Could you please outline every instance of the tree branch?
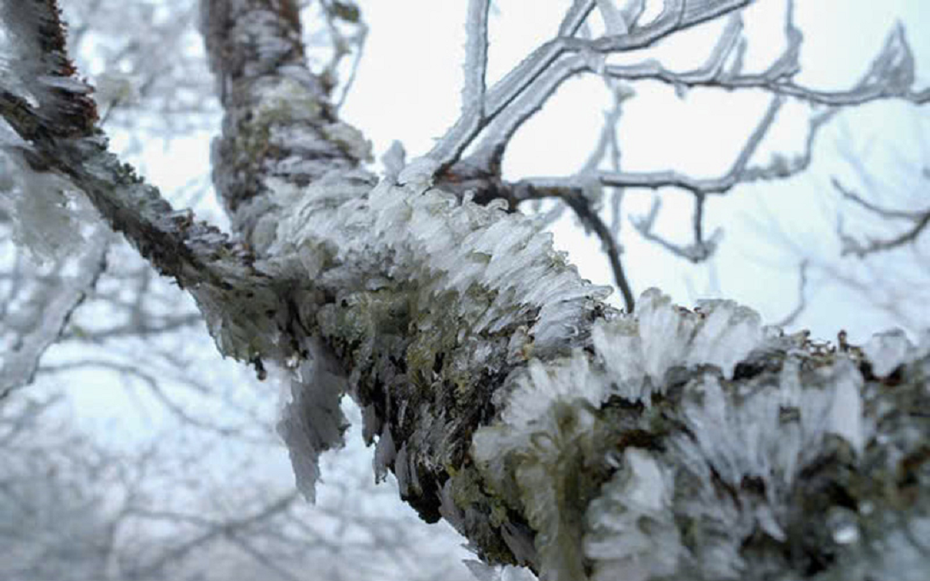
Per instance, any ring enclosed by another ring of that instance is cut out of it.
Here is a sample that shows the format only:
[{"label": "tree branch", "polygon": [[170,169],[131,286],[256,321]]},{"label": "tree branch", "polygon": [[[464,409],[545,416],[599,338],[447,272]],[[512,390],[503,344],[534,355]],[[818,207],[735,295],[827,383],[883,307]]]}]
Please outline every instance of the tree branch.
[{"label": "tree branch", "polygon": [[[236,355],[256,353],[276,362],[291,393],[281,425],[302,491],[312,497],[319,452],[340,445],[344,423],[338,400],[348,391],[364,411],[363,435],[375,448],[376,475],[394,471],[402,497],[428,522],[444,518],[469,539],[481,558],[491,563],[521,563],[549,579],[790,577],[812,576],[901,578],[901,564],[915,571],[928,561],[928,551],[911,532],[930,507],[928,471],[930,427],[918,411],[930,407],[926,385],[927,349],[890,336],[857,349],[844,343],[837,349],[763,328],[757,313],[728,301],[705,301],[694,311],[678,308],[656,290],[644,293],[635,315],[622,316],[604,305],[605,290],[587,284],[533,222],[492,201],[486,207],[431,187],[437,159],[414,163],[380,181],[357,167],[363,139],[338,124],[317,81],[302,65],[291,3],[266,0],[204,0],[207,42],[227,110],[215,176],[240,233],[258,252],[256,264],[211,258],[198,243],[196,228],[152,215],[168,211],[152,191],[121,179],[94,155],[43,163],[63,164],[113,222],[134,208],[109,199],[124,192],[140,206],[130,223],[160,228],[148,257],[168,262],[208,314],[219,312],[242,326],[223,336],[237,346]],[[559,38],[546,45],[486,93],[486,115],[498,115],[564,54],[608,52],[649,45],[666,35],[746,5],[746,1],[668,1],[656,21],[596,40]],[[46,137],[45,152],[82,152],[89,147]],[[177,241],[178,257],[158,253]],[[264,268],[273,285],[247,268]]]},{"label": "tree branch", "polygon": [[328,173],[351,170],[370,158],[370,145],[356,129],[338,120],[328,97],[329,83],[324,83],[307,68],[301,41],[301,27],[296,3],[292,0],[203,0],[201,24],[211,68],[216,76],[221,100],[225,110],[222,136],[215,141],[213,151],[213,182],[226,206],[235,230],[259,255],[265,251],[272,238],[280,203],[274,194],[274,188],[285,185],[300,189],[320,179]]}]

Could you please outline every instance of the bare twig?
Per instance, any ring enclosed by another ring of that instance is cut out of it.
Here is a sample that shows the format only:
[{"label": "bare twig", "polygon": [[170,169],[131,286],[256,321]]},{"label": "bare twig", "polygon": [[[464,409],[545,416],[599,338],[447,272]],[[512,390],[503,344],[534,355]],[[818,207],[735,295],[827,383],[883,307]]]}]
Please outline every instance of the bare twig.
[{"label": "bare twig", "polygon": [[461,97],[461,117],[430,152],[428,156],[439,164],[438,173],[442,172],[458,160],[464,150],[485,125],[485,95],[486,91],[485,80],[487,61],[488,39],[488,18],[489,0],[469,0],[466,24],[467,35],[466,56],[464,67],[465,79]]}]

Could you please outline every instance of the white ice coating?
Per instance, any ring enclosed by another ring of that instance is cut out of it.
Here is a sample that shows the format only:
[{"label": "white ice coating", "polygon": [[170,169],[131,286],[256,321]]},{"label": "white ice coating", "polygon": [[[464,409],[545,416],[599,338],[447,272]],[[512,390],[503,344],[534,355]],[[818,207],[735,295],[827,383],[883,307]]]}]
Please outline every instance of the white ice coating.
[{"label": "white ice coating", "polygon": [[[681,368],[686,382],[678,414],[687,429],[669,438],[664,455],[627,447],[618,471],[588,508],[584,553],[594,564],[594,579],[660,579],[686,568],[685,557],[703,570],[696,578],[740,579],[749,572],[741,554],[743,541],[759,531],[777,542],[787,541],[791,493],[805,469],[830,445],[841,440],[860,458],[878,428],[866,412],[863,399],[864,379],[852,357],[839,353],[829,365],[805,367],[801,355],[787,355],[780,373],[731,382],[737,362],[778,347],[777,333],[767,333],[754,312],[726,301],[704,303],[694,312],[674,307],[668,298],[655,291],[647,291],[639,302],[636,316],[595,323],[593,357],[577,350],[571,356],[548,362],[534,361],[510,378],[509,387],[496,395],[503,410],[499,423],[478,430],[473,439],[473,458],[494,476],[505,469],[507,458],[534,457],[546,463],[565,453],[571,440],[590,433],[596,419],[592,413],[614,395],[649,405],[651,395],[662,391],[672,368]],[[691,551],[685,549],[671,514],[687,515],[709,532]],[[677,499],[674,512],[668,506],[678,481],[677,473],[688,483],[688,493]],[[569,408],[575,411],[570,435],[559,422]],[[734,491],[734,499],[721,495],[717,481]],[[538,517],[537,523],[557,523],[556,518]],[[756,488],[746,486],[746,478],[763,483]],[[559,533],[556,528],[541,531],[548,538]],[[843,529],[839,538],[848,539],[851,533]]]},{"label": "white ice coating", "polygon": [[[577,352],[571,357],[549,365],[535,359],[530,362],[525,373],[521,373],[514,378],[515,386],[512,392],[499,391],[495,396],[505,407],[499,424],[479,429],[473,437],[473,452],[477,460],[491,464],[514,449],[528,448],[533,446],[532,438],[534,434],[558,432],[558,419],[550,413],[556,401],[571,404],[584,402],[596,410],[605,398],[609,383],[603,374],[592,369],[586,357]],[[587,414],[579,414],[578,421],[583,422],[592,418]]]},{"label": "white ice coating", "polygon": [[295,475],[298,488],[309,501],[315,501],[315,485],[320,476],[319,458],[323,451],[342,447],[344,430],[349,426],[339,403],[346,389],[345,378],[338,365],[327,353],[318,339],[308,339],[303,346],[310,356],[299,362],[297,368],[279,370],[283,374],[284,404],[277,430],[287,445]]},{"label": "white ice coating", "polygon": [[615,0],[597,0],[596,4],[608,34],[613,35],[626,35],[629,31],[629,26],[624,15],[617,5]]},{"label": "white ice coating", "polygon": [[625,450],[622,467],[602,489],[602,494],[589,505],[586,518],[590,524],[583,543],[585,554],[595,563],[592,581],[613,581],[621,578],[627,581],[645,581],[652,578],[675,574],[678,569],[678,562],[684,550],[671,508],[671,500],[674,489],[674,474],[653,458],[648,451],[630,447]]},{"label": "white ice coating", "polygon": [[406,186],[415,194],[420,194],[428,189],[433,183],[433,178],[440,164],[432,158],[424,156],[413,160],[399,171],[397,178],[397,184],[401,186]]},{"label": "white ice coating", "polygon": [[[357,187],[347,187],[344,173],[335,185],[325,178],[301,191],[273,183],[283,205],[294,204],[277,228],[277,241],[268,254],[298,261],[308,276],[347,290],[369,290],[379,287],[379,275],[418,284],[421,296],[439,296],[452,291],[462,297],[457,315],[472,323],[471,333],[496,332],[537,316],[533,330],[534,350],[562,349],[567,340],[579,333],[584,310],[610,293],[609,289],[584,283],[562,253],[553,250],[550,233],[543,232],[537,223],[523,216],[505,213],[502,203],[482,206],[435,189],[426,189],[432,168],[428,160],[420,164],[416,160],[403,170],[397,180],[408,185],[396,185],[384,179],[373,189],[362,180]],[[479,290],[491,297],[490,304],[471,304],[467,298],[469,292]]]},{"label": "white ice coating", "polygon": [[[747,388],[746,393],[739,396],[725,393],[718,379],[708,373],[691,391],[695,396],[685,398],[683,415],[694,437],[681,437],[674,441],[680,456],[697,474],[712,466],[721,479],[737,487],[746,475],[775,479],[786,487],[794,481],[800,468],[808,462],[821,447],[826,435],[835,435],[845,439],[858,453],[875,428],[864,421],[861,391],[864,380],[855,365],[848,359],[839,360],[832,366],[816,372],[818,385],[801,386],[799,362],[792,358],[785,362],[776,384]],[[794,413],[794,419],[788,420],[783,415],[788,412]],[[774,494],[776,487],[769,487],[768,492]]]},{"label": "white ice coating", "polygon": [[465,80],[462,91],[462,102],[463,116],[469,114],[469,109],[474,108],[479,109],[478,114],[482,113],[485,88],[485,74],[487,62],[488,36],[488,16],[489,4],[488,0],[470,0],[466,20],[467,39],[465,49],[464,74]]},{"label": "white ice coating", "polygon": [[827,425],[827,432],[841,437],[851,444],[855,451],[861,455],[867,436],[863,420],[863,405],[861,392],[863,385],[863,380],[861,375],[849,361],[843,363],[839,363],[834,370],[835,374],[830,384],[833,388],[832,398],[829,409],[829,419]]},{"label": "white ice coating", "polygon": [[727,378],[732,378],[735,366],[763,341],[763,330],[759,315],[747,307],[740,306],[732,301],[701,301],[695,313],[682,310],[672,305],[671,299],[656,289],[648,289],[637,303],[636,317],[598,323],[593,330],[594,345],[607,371],[614,381],[618,395],[649,404],[651,394],[662,389],[666,373],[674,367],[683,366],[712,365],[718,367]]},{"label": "white ice coating", "polygon": [[763,332],[758,314],[731,301],[704,301],[699,306],[699,312],[690,312],[673,306],[669,297],[649,288],[639,299],[636,316],[596,322],[592,335],[599,368],[593,368],[585,356],[577,352],[572,357],[545,364],[537,360],[530,361],[526,370],[514,378],[514,388],[510,393],[498,392],[504,407],[499,428],[479,430],[475,438],[475,449],[479,457],[488,460],[504,452],[491,432],[505,437],[511,446],[525,440],[541,429],[540,423],[555,402],[585,401],[596,409],[612,394],[649,405],[651,394],[663,390],[666,372],[673,367],[717,366],[727,378],[732,377],[735,365],[763,342]]},{"label": "white ice coating", "polygon": [[[859,456],[875,430],[874,423],[865,419],[862,398],[863,378],[851,359],[840,359],[831,366],[810,372],[802,387],[800,360],[789,357],[778,377],[763,384],[747,385],[737,392],[724,390],[719,377],[705,373],[700,381],[688,387],[682,411],[688,431],[671,439],[670,453],[693,484],[677,510],[703,523],[704,527],[720,534],[710,535],[694,557],[709,571],[717,566],[708,577],[739,579],[747,574],[746,564],[740,555],[741,543],[757,529],[778,542],[786,541],[788,534],[785,527],[791,508],[791,493],[804,467],[809,466],[822,452],[830,436],[842,437]],[[725,483],[737,498],[732,501],[720,496],[717,479]],[[763,483],[761,493],[748,490],[744,484],[747,478]]]},{"label": "white ice coating", "polygon": [[872,372],[878,377],[883,378],[893,373],[898,367],[907,362],[930,353],[930,334],[925,334],[918,346],[913,345],[909,340],[903,330],[896,329],[874,334],[871,339],[861,348],[872,366]]}]

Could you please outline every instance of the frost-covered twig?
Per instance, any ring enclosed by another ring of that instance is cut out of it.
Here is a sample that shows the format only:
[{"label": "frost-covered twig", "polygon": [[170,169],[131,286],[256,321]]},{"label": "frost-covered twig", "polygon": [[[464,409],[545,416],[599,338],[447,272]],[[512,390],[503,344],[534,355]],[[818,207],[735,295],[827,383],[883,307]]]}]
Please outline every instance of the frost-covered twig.
[{"label": "frost-covered twig", "polygon": [[[509,140],[525,121],[533,117],[562,83],[585,71],[625,81],[650,79],[668,82],[679,88],[703,86],[727,89],[761,88],[773,94],[772,103],[727,173],[717,178],[695,178],[672,170],[655,172],[606,171],[599,174],[602,184],[613,187],[652,188],[676,187],[690,191],[695,197],[694,227],[695,239],[690,251],[663,239],[649,229],[647,236],[678,254],[689,256],[691,260],[702,260],[711,254],[703,239],[703,211],[707,195],[727,192],[738,184],[761,180],[783,179],[804,171],[810,164],[813,142],[819,130],[843,107],[881,99],[899,98],[920,104],[930,99],[930,90],[914,91],[913,57],[902,26],[894,29],[867,73],[855,87],[846,91],[820,91],[795,84],[793,78],[800,70],[799,58],[802,34],[793,21],[794,2],[788,1],[785,27],[787,45],[783,53],[762,73],[742,73],[742,58],[746,44],[740,40],[742,22],[739,13],[733,15],[705,63],[695,70],[679,73],[669,71],[654,59],[631,65],[607,65],[591,55],[614,50],[626,50],[633,30],[592,40],[576,38],[566,39],[571,45],[586,47],[578,54],[562,54],[568,45],[551,49],[549,62],[535,53],[511,73],[515,78],[523,78],[515,71],[536,61],[537,66],[528,86],[489,125],[469,162],[498,172]],[[774,123],[776,114],[787,96],[829,108],[812,116],[804,153],[793,160],[778,156],[765,166],[748,166],[753,154]],[[679,29],[673,22],[673,15],[681,16],[683,23],[713,17],[733,8],[727,3],[696,3],[686,6],[672,2],[666,5],[663,13],[650,27],[668,34]],[[528,178],[525,182],[540,186],[553,180]],[[582,6],[590,8],[590,4],[576,3],[571,9],[576,19]]]},{"label": "frost-covered twig", "polygon": [[[507,142],[519,126],[546,102],[562,82],[591,67],[587,63],[600,59],[607,54],[637,50],[651,46],[668,36],[747,5],[748,0],[728,0],[721,2],[706,2],[688,3],[683,0],[666,2],[659,17],[644,25],[633,27],[623,34],[608,34],[596,39],[584,39],[574,36],[594,6],[593,2],[574,2],[562,22],[558,36],[537,48],[486,92],[483,117],[478,130],[483,130],[493,121],[498,127],[487,132],[494,137],[483,140],[476,157],[489,169],[497,168]],[[433,150],[438,151],[448,147],[445,142],[454,143],[459,152],[469,144],[459,145],[459,131],[452,129],[444,136]],[[472,131],[473,136],[479,135],[478,131]],[[464,122],[460,119],[454,127]],[[505,119],[498,121],[499,116]]]},{"label": "frost-covered twig", "polygon": [[467,41],[465,46],[464,81],[461,97],[461,117],[429,153],[428,157],[438,163],[438,174],[442,172],[457,161],[464,150],[483,126],[485,113],[486,74],[488,42],[488,15],[490,0],[469,0],[466,22]]},{"label": "frost-covered twig", "polygon": [[[703,66],[692,71],[678,73],[668,70],[656,59],[630,65],[609,65],[603,68],[603,74],[626,81],[655,80],[671,84],[677,87],[711,87],[729,90],[742,89],[762,89],[772,94],[792,97],[812,104],[841,107],[855,106],[877,100],[900,99],[916,104],[930,102],[930,88],[914,90],[914,58],[903,27],[899,25],[890,33],[882,50],[875,58],[870,69],[857,85],[848,90],[826,91],[797,84],[793,79],[800,70],[799,60],[802,37],[791,21],[790,14],[786,30],[788,44],[783,54],[761,73],[742,73],[740,58],[733,58],[733,51],[743,46],[735,42],[739,34],[739,27],[730,27],[721,37],[720,43]],[[730,69],[725,67],[731,59],[734,64]]]}]

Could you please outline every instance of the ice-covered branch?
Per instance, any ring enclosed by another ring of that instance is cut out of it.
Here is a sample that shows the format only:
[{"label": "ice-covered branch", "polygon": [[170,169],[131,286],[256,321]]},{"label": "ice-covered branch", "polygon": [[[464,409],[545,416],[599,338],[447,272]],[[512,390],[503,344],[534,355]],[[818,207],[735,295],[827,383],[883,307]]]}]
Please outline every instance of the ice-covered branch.
[{"label": "ice-covered branch", "polygon": [[[537,50],[491,90],[488,99],[488,125],[468,163],[498,173],[509,140],[526,121],[534,116],[564,82],[585,71],[621,81],[656,80],[667,82],[678,88],[713,87],[729,90],[761,88],[773,95],[772,103],[756,128],[749,136],[727,174],[714,178],[696,178],[673,170],[654,172],[604,171],[599,174],[603,185],[621,188],[682,188],[695,195],[694,242],[686,248],[668,241],[645,227],[653,222],[640,220],[638,228],[645,236],[681,256],[700,261],[712,255],[714,244],[703,237],[703,212],[707,194],[725,193],[739,184],[761,180],[783,179],[802,172],[809,166],[816,134],[841,108],[881,99],[903,99],[920,105],[930,99],[930,90],[914,90],[914,59],[902,26],[895,27],[867,73],[854,88],[844,91],[823,91],[795,84],[794,77],[800,70],[799,57],[803,36],[794,23],[793,2],[788,1],[785,25],[786,49],[763,72],[746,74],[741,71],[745,44],[740,37],[743,23],[738,12],[733,14],[705,63],[694,71],[672,72],[654,59],[631,65],[605,65],[599,54],[649,45],[654,36],[661,38],[691,23],[700,22],[740,7],[731,2],[665,3],[662,14],[644,28],[629,27],[623,30],[608,26],[608,34],[595,40],[562,36]],[[829,108],[812,116],[804,152],[791,160],[778,154],[766,165],[749,166],[754,153],[773,125],[778,111],[788,97]],[[523,181],[537,188],[502,191],[511,204],[519,203],[521,194],[545,192],[548,186],[577,187],[581,182],[572,179],[530,178]],[[574,3],[565,19],[577,23],[583,10],[592,10],[595,3]],[[616,21],[620,12],[607,2],[600,9]],[[498,113],[496,99],[510,100]],[[910,236],[904,235],[905,242],[922,229],[919,225]]]},{"label": "ice-covered branch", "polygon": [[308,69],[303,50],[299,14],[295,0],[203,0],[202,4],[201,25],[212,70],[216,76],[219,92],[225,111],[222,134],[213,145],[213,180],[237,231],[259,254],[270,244],[279,207],[271,194],[276,184],[303,187],[336,170],[350,170],[370,158],[370,145],[356,129],[338,120],[328,94],[329,81],[325,83]]},{"label": "ice-covered branch", "polygon": [[[930,346],[889,333],[861,348],[817,344],[762,326],[757,313],[728,301],[705,302],[691,312],[654,290],[642,295],[635,316],[619,314],[604,303],[607,290],[583,281],[537,223],[494,200],[484,205],[433,187],[430,162],[393,168],[381,181],[358,165],[368,154],[364,137],[338,120],[321,83],[304,65],[294,1],[203,0],[205,37],[227,116],[216,149],[214,177],[239,235],[255,249],[255,258],[184,215],[171,214],[168,205],[104,151],[99,135],[45,136],[25,97],[7,112],[22,136],[29,131],[39,161],[64,173],[90,197],[115,228],[122,228],[145,256],[179,280],[198,301],[224,352],[271,362],[290,394],[281,424],[302,491],[312,497],[321,450],[339,446],[345,425],[338,401],[347,392],[362,408],[364,438],[375,445],[376,478],[394,472],[402,497],[428,522],[444,518],[459,530],[485,562],[525,564],[549,581],[630,578],[906,578],[926,569],[930,554],[923,540],[930,510],[926,417]],[[560,57],[647,46],[670,33],[736,9],[746,1],[668,1],[660,17],[642,26],[626,18],[627,33],[591,40],[560,36],[486,94],[486,116],[519,98]],[[735,166],[742,173],[782,99],[778,95]],[[565,178],[538,187],[578,187],[580,178]],[[575,2],[571,10],[584,13],[591,3]],[[577,17],[564,24],[574,34]]]},{"label": "ice-covered branch", "polygon": [[440,173],[458,160],[463,151],[481,129],[484,121],[485,109],[486,76],[488,41],[488,13],[490,4],[490,0],[470,0],[466,20],[467,37],[464,67],[465,78],[461,98],[461,116],[443,139],[429,152],[428,157],[438,163],[438,169]]},{"label": "ice-covered branch", "polygon": [[[682,0],[670,0],[656,19],[642,26],[634,25],[622,33],[614,31],[596,39],[579,38],[575,35],[594,6],[594,2],[575,2],[569,9],[560,27],[559,36],[538,47],[486,92],[482,119],[477,128],[471,131],[468,142],[462,143],[462,128],[466,120],[462,117],[440,141],[433,151],[443,151],[454,146],[455,151],[461,151],[490,124],[496,123],[498,128],[487,130],[490,137],[483,141],[476,156],[488,169],[497,168],[507,142],[519,126],[544,104],[564,81],[592,67],[591,62],[600,62],[605,55],[647,48],[673,34],[745,6],[750,0],[733,0],[701,2],[686,2]],[[496,121],[499,116],[506,117],[502,122]]]},{"label": "ice-covered branch", "polygon": [[[923,385],[930,345],[913,346],[900,334],[879,335],[861,349],[844,344],[839,348],[809,342],[803,335],[787,338],[774,329],[761,327],[757,315],[728,302],[707,302],[693,312],[675,309],[666,298],[651,290],[638,301],[638,317],[595,324],[593,353],[580,352],[548,365],[535,362],[511,378],[499,420],[475,434],[473,457],[509,509],[525,513],[536,533],[533,549],[512,542],[516,554],[533,563],[545,579],[760,578],[815,573],[840,576],[917,578],[908,562],[928,564],[930,549],[920,538],[928,504],[927,479],[898,463],[926,465],[927,422],[914,415],[895,423],[881,408],[928,398]],[[890,508],[909,491],[916,493],[906,510]],[[913,429],[915,437],[904,437],[907,449],[896,449],[904,433]],[[890,494],[869,492],[891,485]],[[900,478],[902,468],[913,476]]]},{"label": "ice-covered branch", "polygon": [[[742,73],[739,59],[732,56],[741,45],[735,42],[740,30],[731,26],[721,37],[720,42],[706,63],[698,69],[679,73],[668,70],[658,61],[650,60],[630,65],[608,65],[600,72],[611,77],[628,81],[654,80],[680,87],[712,87],[730,90],[739,89],[761,89],[776,95],[789,96],[813,104],[843,107],[859,105],[877,100],[900,99],[919,105],[930,101],[930,88],[919,90],[914,88],[914,58],[903,27],[899,25],[890,33],[882,50],[875,58],[869,70],[856,86],[847,90],[827,91],[801,85],[794,81],[794,76],[800,71],[799,58],[802,37],[800,31],[793,27],[789,18],[786,34],[789,42],[783,54],[761,73]],[[731,61],[735,64],[727,69],[726,64]]]}]

